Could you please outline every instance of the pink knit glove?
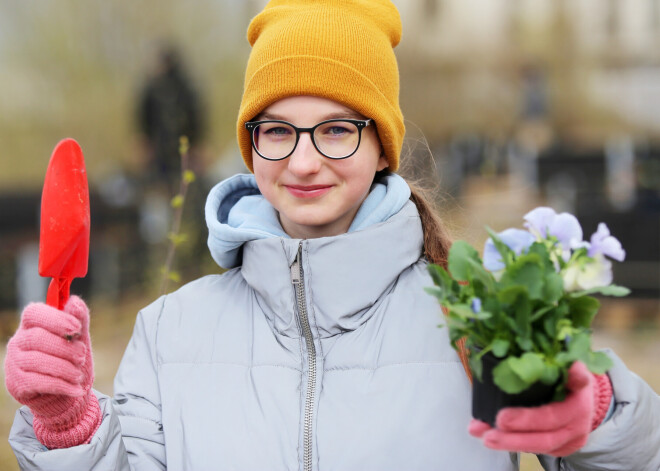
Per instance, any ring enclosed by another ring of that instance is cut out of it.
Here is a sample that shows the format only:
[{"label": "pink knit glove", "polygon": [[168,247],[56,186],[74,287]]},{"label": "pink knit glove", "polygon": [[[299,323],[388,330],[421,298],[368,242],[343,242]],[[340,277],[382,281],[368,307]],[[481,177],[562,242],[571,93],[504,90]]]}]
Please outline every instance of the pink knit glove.
[{"label": "pink knit glove", "polygon": [[582,362],[576,362],[570,367],[567,387],[569,392],[565,400],[537,407],[512,407],[503,409],[497,414],[495,430],[482,421],[472,419],[469,426],[469,434],[482,439],[485,446],[493,449],[551,455],[557,457],[569,455],[583,447],[586,443],[589,433],[597,427],[604,419],[608,410],[612,395],[612,387],[608,375],[593,375]]},{"label": "pink knit glove", "polygon": [[89,442],[101,423],[102,416],[98,400],[91,390],[94,377],[89,327],[89,309],[79,297],[71,296],[62,312],[43,303],[30,303],[23,311],[20,327],[8,343],[5,364],[6,388],[16,400],[30,408],[34,416],[33,426],[37,439],[49,449],[66,448]]}]

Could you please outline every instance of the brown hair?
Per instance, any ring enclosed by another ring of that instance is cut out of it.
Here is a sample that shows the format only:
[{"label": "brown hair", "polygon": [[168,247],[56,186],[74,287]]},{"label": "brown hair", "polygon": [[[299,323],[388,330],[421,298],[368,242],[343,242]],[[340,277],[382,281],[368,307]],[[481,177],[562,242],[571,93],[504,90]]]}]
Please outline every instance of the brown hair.
[{"label": "brown hair", "polygon": [[[448,268],[448,255],[452,240],[441,219],[430,195],[428,190],[417,184],[407,179],[407,182],[411,190],[410,200],[415,204],[419,214],[422,226],[424,243],[423,244],[423,255],[428,262],[441,266],[446,269]],[[461,338],[457,343],[459,357],[470,382],[472,382],[472,375],[468,361],[468,351],[465,345],[465,338]],[[377,173],[377,180],[390,173],[387,170]],[[443,306],[442,310],[445,315],[449,313]]]}]

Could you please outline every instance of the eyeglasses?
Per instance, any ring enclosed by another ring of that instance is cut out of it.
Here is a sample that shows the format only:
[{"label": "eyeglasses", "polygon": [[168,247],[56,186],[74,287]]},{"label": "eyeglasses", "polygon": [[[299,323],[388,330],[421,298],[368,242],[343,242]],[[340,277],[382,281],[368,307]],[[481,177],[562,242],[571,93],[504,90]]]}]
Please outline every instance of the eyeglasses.
[{"label": "eyeglasses", "polygon": [[250,132],[253,149],[264,159],[274,161],[282,160],[290,156],[296,148],[301,133],[309,133],[313,144],[317,151],[327,158],[334,159],[345,159],[354,154],[359,148],[362,130],[374,121],[370,119],[363,120],[347,119],[333,119],[321,122],[310,128],[299,128],[285,121],[277,120],[252,121],[245,123],[245,127]]}]

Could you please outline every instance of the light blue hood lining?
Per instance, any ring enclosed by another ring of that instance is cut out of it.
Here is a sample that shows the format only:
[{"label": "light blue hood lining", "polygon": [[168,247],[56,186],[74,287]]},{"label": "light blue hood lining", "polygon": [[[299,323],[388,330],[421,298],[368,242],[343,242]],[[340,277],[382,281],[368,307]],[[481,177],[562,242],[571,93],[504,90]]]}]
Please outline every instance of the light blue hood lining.
[{"label": "light blue hood lining", "polygon": [[[243,244],[249,241],[274,237],[290,238],[282,228],[276,211],[260,192],[253,174],[237,174],[219,183],[210,192],[206,202],[205,215],[209,233],[208,244],[213,258],[222,268],[231,268],[240,265],[241,251]],[[410,188],[403,178],[396,174],[390,174],[374,185],[358,211],[348,231],[354,232],[385,221],[398,212],[410,198]]]}]

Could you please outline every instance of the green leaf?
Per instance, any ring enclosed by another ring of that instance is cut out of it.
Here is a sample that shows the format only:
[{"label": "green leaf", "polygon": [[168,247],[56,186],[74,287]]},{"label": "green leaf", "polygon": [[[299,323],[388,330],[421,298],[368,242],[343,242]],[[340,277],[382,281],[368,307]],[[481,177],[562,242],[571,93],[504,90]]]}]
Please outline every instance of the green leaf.
[{"label": "green leaf", "polygon": [[578,291],[571,293],[571,297],[577,298],[578,297],[589,294],[596,294],[596,293],[604,295],[620,297],[628,295],[630,293],[630,289],[621,286],[615,285],[610,285],[606,286],[593,288],[586,290]]},{"label": "green leaf", "polygon": [[516,302],[513,306],[514,312],[514,317],[516,326],[515,331],[518,335],[516,339],[516,342],[524,352],[532,349],[531,334],[532,332],[530,319],[531,315],[532,305],[529,299],[522,296],[517,298]]},{"label": "green leaf", "polygon": [[544,365],[544,368],[539,379],[543,383],[547,385],[552,385],[556,383],[560,376],[560,371],[558,365],[554,364],[548,364],[547,361]]},{"label": "green leaf", "polygon": [[607,371],[613,366],[613,362],[608,355],[602,352],[589,352],[586,359],[583,360],[585,364],[592,373],[599,374],[603,374]]},{"label": "green leaf", "polygon": [[575,326],[587,328],[591,325],[593,319],[597,313],[601,303],[595,298],[588,296],[583,296],[578,298],[573,298],[569,300],[569,312]]},{"label": "green leaf", "polygon": [[567,351],[571,356],[573,360],[585,358],[586,360],[587,352],[590,352],[591,340],[589,334],[584,332],[579,332],[574,335],[569,339],[567,339],[567,343],[568,347]]},{"label": "green leaf", "polygon": [[545,280],[543,287],[543,291],[542,296],[545,301],[552,304],[556,303],[560,299],[564,292],[563,285],[563,278],[557,273],[553,272],[546,275]]},{"label": "green leaf", "polygon": [[545,268],[550,270],[554,273],[554,267],[550,258],[549,254],[548,249],[544,243],[536,241],[532,244],[527,251],[528,254],[536,254],[545,267]]},{"label": "green leaf", "polygon": [[561,340],[567,339],[572,337],[576,332],[576,328],[574,327],[569,319],[561,318],[556,324],[557,331],[555,337],[556,339]]},{"label": "green leaf", "polygon": [[445,296],[445,292],[443,289],[433,286],[435,287],[425,287],[423,288],[425,292],[435,297],[440,300],[443,300]]},{"label": "green leaf", "polygon": [[481,260],[467,259],[467,262],[471,268],[471,272],[473,280],[482,282],[481,283],[485,286],[488,291],[493,291],[495,282],[493,275],[484,268],[481,262]]},{"label": "green leaf", "polygon": [[500,284],[504,287],[518,285],[526,287],[529,294],[530,299],[541,299],[543,284],[543,271],[536,254],[522,256],[517,260],[505,271],[500,280]]},{"label": "green leaf", "polygon": [[486,319],[490,318],[492,314],[488,312],[483,310],[476,314],[467,304],[453,304],[448,306],[451,313],[454,313],[459,316],[466,319]]},{"label": "green leaf", "polygon": [[502,289],[497,293],[497,297],[500,302],[506,304],[514,304],[519,296],[528,297],[528,293],[526,287],[518,285],[513,285]]},{"label": "green leaf", "polygon": [[471,369],[475,377],[480,381],[482,381],[482,369],[483,371],[481,356],[476,355],[472,354],[474,355],[470,355],[469,360],[470,369]]},{"label": "green leaf", "polygon": [[515,357],[511,357],[499,363],[493,370],[493,382],[503,391],[510,394],[516,394],[528,388],[530,384],[523,380],[511,367],[511,360],[516,358]]},{"label": "green leaf", "polygon": [[533,347],[533,343],[531,339],[527,336],[517,336],[516,338],[516,342],[520,349],[526,352],[529,352]]},{"label": "green leaf", "polygon": [[541,351],[548,353],[552,350],[552,346],[547,336],[542,332],[538,330],[534,330],[533,335],[534,341],[537,346],[539,346]]},{"label": "green leaf", "polygon": [[450,249],[448,265],[449,271],[454,279],[462,281],[470,281],[470,276],[473,271],[470,261],[471,260],[481,263],[478,253],[471,245],[464,241],[459,240],[454,243]]},{"label": "green leaf", "polygon": [[510,367],[516,374],[521,379],[528,384],[532,384],[540,379],[543,373],[545,366],[542,356],[539,354],[528,352],[523,354],[520,358],[512,357],[509,359]]},{"label": "green leaf", "polygon": [[444,298],[449,299],[452,294],[457,296],[460,291],[460,285],[454,281],[443,267],[433,264],[429,264],[427,268],[435,285],[441,290],[443,291],[443,298],[437,297],[440,299]]},{"label": "green leaf", "polygon": [[492,346],[492,352],[496,357],[501,358],[505,356],[509,349],[510,345],[509,340],[505,339],[498,338],[493,341]]},{"label": "green leaf", "polygon": [[550,305],[552,306],[547,306],[537,310],[533,312],[530,318],[530,322],[534,322],[542,317],[548,312],[555,308],[555,306]]}]

